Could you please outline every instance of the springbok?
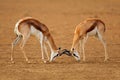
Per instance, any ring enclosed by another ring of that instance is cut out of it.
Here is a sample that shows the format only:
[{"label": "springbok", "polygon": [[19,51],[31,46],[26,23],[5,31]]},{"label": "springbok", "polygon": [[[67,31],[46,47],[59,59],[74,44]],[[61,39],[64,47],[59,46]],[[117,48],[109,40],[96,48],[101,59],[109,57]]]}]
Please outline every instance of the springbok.
[{"label": "springbok", "polygon": [[106,49],[106,44],[103,38],[103,33],[105,32],[106,28],[105,29],[105,24],[102,20],[95,18],[90,18],[86,20],[77,25],[75,30],[74,35],[73,41],[71,49],[71,53],[74,57],[76,60],[80,60],[80,57],[77,50],[79,44],[80,46],[80,50],[81,48],[80,53],[83,53],[83,61],[85,61],[85,57],[84,46],[86,42],[86,40],[87,40],[89,36],[94,36],[100,40],[104,47],[105,53],[105,57],[104,61],[107,61],[108,59],[108,55]]},{"label": "springbok", "polygon": [[51,51],[51,55],[50,62],[54,60],[55,58],[55,57],[59,56],[60,52],[60,49],[58,49],[54,41],[52,36],[51,35],[48,28],[47,27],[47,26],[35,19],[31,17],[26,17],[22,19],[21,19],[16,23],[14,31],[15,32],[17,36],[15,40],[14,40],[12,44],[11,59],[12,63],[14,63],[13,56],[14,50],[14,46],[22,39],[20,46],[21,49],[27,62],[29,63],[29,61],[24,50],[23,49],[24,46],[26,42],[30,36],[31,35],[33,34],[35,36],[39,39],[41,46],[42,58],[46,63],[44,55],[45,52],[48,59],[49,60],[48,52],[47,51],[45,42],[46,43],[47,43]]}]

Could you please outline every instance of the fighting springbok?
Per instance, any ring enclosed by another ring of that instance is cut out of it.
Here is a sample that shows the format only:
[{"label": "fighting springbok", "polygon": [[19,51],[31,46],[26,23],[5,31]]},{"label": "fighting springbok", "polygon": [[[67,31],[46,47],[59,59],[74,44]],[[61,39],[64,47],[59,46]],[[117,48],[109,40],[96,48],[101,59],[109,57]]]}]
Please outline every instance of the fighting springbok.
[{"label": "fighting springbok", "polygon": [[16,23],[14,31],[15,32],[17,36],[15,40],[13,41],[12,46],[11,59],[12,63],[14,63],[13,56],[14,50],[14,46],[22,39],[20,46],[21,49],[27,62],[29,63],[29,61],[24,50],[23,49],[24,46],[26,42],[30,36],[30,35],[34,35],[35,36],[39,39],[41,46],[42,59],[45,61],[44,53],[46,53],[47,58],[49,59],[48,53],[46,47],[46,45],[47,43],[51,51],[51,56],[50,61],[54,61],[52,60],[56,58],[54,57],[57,57],[60,53],[60,49],[58,49],[53,39],[53,38],[50,33],[48,28],[47,27],[47,26],[35,19],[31,17],[27,17],[22,19],[21,19]]},{"label": "fighting springbok", "polygon": [[76,60],[80,60],[80,57],[77,50],[79,43],[80,45],[80,53],[83,53],[83,61],[85,61],[85,57],[84,46],[86,42],[86,40],[87,40],[89,36],[94,36],[100,40],[104,47],[105,53],[105,57],[104,61],[107,61],[108,57],[108,55],[106,49],[106,44],[103,38],[103,33],[105,32],[106,28],[105,29],[105,24],[102,20],[95,18],[90,18],[86,20],[77,25],[75,31],[74,32],[74,36],[72,45],[71,50],[71,54],[73,54],[73,55]]}]

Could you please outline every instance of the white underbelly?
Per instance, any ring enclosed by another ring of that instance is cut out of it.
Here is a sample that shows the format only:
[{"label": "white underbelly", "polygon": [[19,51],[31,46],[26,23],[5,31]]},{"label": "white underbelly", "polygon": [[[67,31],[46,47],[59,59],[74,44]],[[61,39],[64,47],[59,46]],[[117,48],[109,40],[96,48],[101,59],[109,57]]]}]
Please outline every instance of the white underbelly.
[{"label": "white underbelly", "polygon": [[30,31],[32,35],[36,36],[38,39],[42,38],[43,36],[42,32],[38,30],[33,26],[31,26],[31,31]]}]

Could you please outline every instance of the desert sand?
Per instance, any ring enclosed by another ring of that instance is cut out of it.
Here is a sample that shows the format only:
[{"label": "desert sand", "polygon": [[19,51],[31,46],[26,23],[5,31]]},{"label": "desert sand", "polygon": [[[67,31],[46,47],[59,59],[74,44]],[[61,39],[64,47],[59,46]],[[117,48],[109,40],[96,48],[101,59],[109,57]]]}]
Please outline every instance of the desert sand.
[{"label": "desert sand", "polygon": [[[0,0],[0,80],[120,80],[120,30],[119,32],[120,26],[120,0]],[[109,55],[110,59],[108,62],[104,62],[104,49],[102,45],[98,40],[93,37],[89,38],[85,46],[86,59],[86,63],[82,61],[78,62],[72,57],[71,57],[64,55],[57,58],[54,62],[45,64],[42,60],[41,57],[41,53],[39,41],[33,36],[32,35],[25,45],[25,49],[31,63],[30,64],[26,63],[22,53],[19,47],[19,46],[20,45],[16,46],[14,55],[15,61],[15,65],[10,62],[11,43],[14,40],[16,36],[14,33],[14,27],[16,22],[20,19],[24,17],[28,17],[29,16],[33,17],[37,19],[41,22],[47,25],[54,39],[57,46],[60,47],[70,49],[72,44],[73,34],[74,34],[75,26],[87,18],[94,17],[96,17],[104,21],[106,25],[106,29],[107,29],[104,35],[104,37],[107,43],[107,51]]]}]

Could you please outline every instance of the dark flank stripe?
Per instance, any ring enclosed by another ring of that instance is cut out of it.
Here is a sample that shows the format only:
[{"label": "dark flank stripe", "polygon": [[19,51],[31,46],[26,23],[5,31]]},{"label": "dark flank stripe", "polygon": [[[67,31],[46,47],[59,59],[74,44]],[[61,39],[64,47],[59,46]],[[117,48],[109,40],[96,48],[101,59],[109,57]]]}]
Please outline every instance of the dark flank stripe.
[{"label": "dark flank stripe", "polygon": [[29,18],[31,19],[26,19],[22,21],[21,22],[19,25],[23,23],[30,24],[28,25],[33,25],[33,27],[34,27],[38,30],[42,32],[44,35],[45,32],[49,32],[49,30],[45,24],[41,23],[37,20],[35,19],[33,19]]},{"label": "dark flank stripe", "polygon": [[95,21],[91,26],[86,32],[86,33],[92,31],[97,25],[98,21]]}]

